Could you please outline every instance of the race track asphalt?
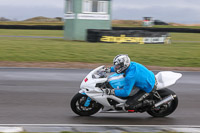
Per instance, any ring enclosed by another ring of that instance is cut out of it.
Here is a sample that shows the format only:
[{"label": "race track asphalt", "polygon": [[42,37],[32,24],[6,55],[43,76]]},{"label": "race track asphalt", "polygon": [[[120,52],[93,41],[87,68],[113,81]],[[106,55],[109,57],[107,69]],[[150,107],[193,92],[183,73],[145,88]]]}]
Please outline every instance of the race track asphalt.
[{"label": "race track asphalt", "polygon": [[82,117],[78,116],[71,111],[70,106],[70,101],[75,94],[79,91],[79,87],[82,80],[87,74],[91,70],[85,69],[52,69],[30,68],[0,68],[0,124],[102,124],[109,125],[107,124],[124,125],[200,125],[200,72],[180,72],[184,75],[177,83],[177,84],[170,88],[178,95],[179,99],[179,105],[177,109],[174,113],[167,117],[163,118],[154,118],[150,116],[146,113],[117,113],[113,114],[107,113],[99,113],[90,117]]}]

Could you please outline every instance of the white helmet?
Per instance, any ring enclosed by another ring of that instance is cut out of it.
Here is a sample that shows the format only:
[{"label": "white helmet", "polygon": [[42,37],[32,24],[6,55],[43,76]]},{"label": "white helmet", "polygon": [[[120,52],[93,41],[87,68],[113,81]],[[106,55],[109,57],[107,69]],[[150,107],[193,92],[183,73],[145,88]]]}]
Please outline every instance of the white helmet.
[{"label": "white helmet", "polygon": [[120,54],[121,55],[117,55],[113,60],[114,68],[115,72],[119,74],[119,73],[123,73],[130,65],[130,57],[129,59],[128,55]]}]

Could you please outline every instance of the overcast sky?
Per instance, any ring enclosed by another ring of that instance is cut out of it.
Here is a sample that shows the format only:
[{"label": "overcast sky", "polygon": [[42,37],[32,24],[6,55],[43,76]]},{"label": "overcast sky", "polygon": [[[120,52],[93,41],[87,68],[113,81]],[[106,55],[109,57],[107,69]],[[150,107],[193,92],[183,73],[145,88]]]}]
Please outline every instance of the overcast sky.
[{"label": "overcast sky", "polygon": [[[141,20],[143,16],[150,16],[155,18],[153,19],[157,19],[162,20],[167,22],[190,23],[200,23],[200,0],[113,0],[113,5],[112,9],[113,13],[113,19]],[[0,0],[0,17],[5,17],[11,19],[23,20],[26,19],[33,17],[39,16],[52,17],[63,17],[64,11],[64,0]]]}]

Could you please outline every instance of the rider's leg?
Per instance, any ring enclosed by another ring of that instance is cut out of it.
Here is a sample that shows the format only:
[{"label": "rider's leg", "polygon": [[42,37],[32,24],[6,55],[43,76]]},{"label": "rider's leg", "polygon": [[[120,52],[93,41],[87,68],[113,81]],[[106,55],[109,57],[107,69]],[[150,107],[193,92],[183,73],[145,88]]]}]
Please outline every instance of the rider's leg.
[{"label": "rider's leg", "polygon": [[129,110],[133,109],[134,110],[138,108],[139,107],[149,105],[153,105],[154,103],[154,101],[152,100],[148,101],[150,100],[145,100],[148,96],[152,95],[153,92],[156,91],[157,87],[157,80],[155,84],[155,85],[151,92],[149,93],[144,92],[146,91],[141,90],[137,87],[133,87],[133,88],[129,97],[125,104],[125,109],[127,110],[131,109]]}]

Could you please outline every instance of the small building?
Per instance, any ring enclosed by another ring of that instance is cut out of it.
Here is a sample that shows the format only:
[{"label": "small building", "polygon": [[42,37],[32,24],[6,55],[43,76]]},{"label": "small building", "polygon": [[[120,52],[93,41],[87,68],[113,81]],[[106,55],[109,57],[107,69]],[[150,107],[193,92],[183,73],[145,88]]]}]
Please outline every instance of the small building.
[{"label": "small building", "polygon": [[87,37],[87,29],[111,29],[111,0],[66,0],[65,12],[64,19],[65,20],[64,27],[64,39],[67,40],[81,40],[85,41]]},{"label": "small building", "polygon": [[152,27],[154,25],[154,21],[152,17],[143,17],[143,26],[150,27]]}]

